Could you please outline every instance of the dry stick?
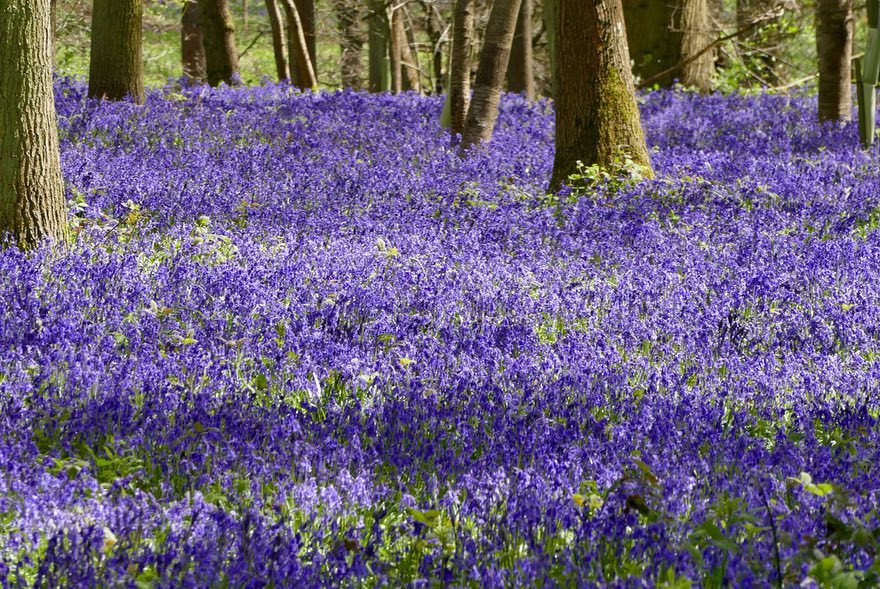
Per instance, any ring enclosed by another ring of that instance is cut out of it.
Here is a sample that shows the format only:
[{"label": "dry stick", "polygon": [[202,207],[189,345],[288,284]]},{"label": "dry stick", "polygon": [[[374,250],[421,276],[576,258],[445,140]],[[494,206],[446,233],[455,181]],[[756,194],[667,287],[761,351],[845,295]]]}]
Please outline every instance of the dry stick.
[{"label": "dry stick", "polygon": [[240,60],[259,40],[265,33],[265,31],[260,31],[253,40],[239,55]]},{"label": "dry stick", "polygon": [[[816,72],[807,76],[776,87],[768,88],[772,91],[782,91],[798,86],[818,77],[820,73]],[[851,61],[854,61],[860,58],[864,57],[864,51],[851,56]]]},{"label": "dry stick", "polygon": [[642,88],[648,87],[654,83],[677,71],[683,67],[695,61],[711,50],[729,40],[735,38],[748,32],[757,26],[762,22],[777,17],[775,10],[771,10],[742,28],[732,33],[720,37],[687,59],[640,82],[638,86]]}]

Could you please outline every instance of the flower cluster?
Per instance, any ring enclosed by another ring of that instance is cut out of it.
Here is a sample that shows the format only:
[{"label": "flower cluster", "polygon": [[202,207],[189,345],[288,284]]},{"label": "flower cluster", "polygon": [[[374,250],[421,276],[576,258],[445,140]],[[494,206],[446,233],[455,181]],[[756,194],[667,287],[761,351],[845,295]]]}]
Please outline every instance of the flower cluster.
[{"label": "flower cluster", "polygon": [[21,586],[235,587],[429,585],[772,586],[805,582],[870,586],[877,582],[880,490],[880,157],[859,150],[854,126],[817,125],[810,96],[701,97],[675,91],[645,95],[641,107],[658,179],[637,183],[601,179],[550,197],[544,192],[552,163],[552,105],[506,96],[493,143],[459,159],[454,142],[437,125],[441,101],[412,95],[378,96],[350,92],[302,94],[286,86],[152,91],[145,106],[88,100],[80,83],[60,81],[56,89],[64,171],[75,240],[69,248],[0,254],[0,585]]}]

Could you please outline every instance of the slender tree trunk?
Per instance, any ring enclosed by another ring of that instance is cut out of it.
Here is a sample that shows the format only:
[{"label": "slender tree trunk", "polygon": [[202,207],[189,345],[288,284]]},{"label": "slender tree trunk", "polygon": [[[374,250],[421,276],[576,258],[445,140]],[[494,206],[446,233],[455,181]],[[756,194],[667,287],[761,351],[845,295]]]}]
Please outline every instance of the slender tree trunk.
[{"label": "slender tree trunk", "polygon": [[334,0],[334,6],[337,18],[341,47],[340,68],[343,87],[360,90],[362,86],[362,71],[361,52],[364,43],[358,27],[359,19],[359,10],[357,4],[349,0]]},{"label": "slender tree trunk", "polygon": [[557,0],[544,0],[544,6],[543,19],[546,30],[550,67],[550,95],[555,97],[555,93],[557,74],[557,66],[556,47],[557,43],[556,24],[556,4]]},{"label": "slender tree trunk", "polygon": [[474,24],[475,4],[474,0],[456,0],[453,19],[453,32],[452,51],[449,69],[449,88],[446,99],[448,115],[448,120],[441,121],[444,127],[448,127],[455,134],[463,134],[470,103],[471,86],[472,50],[474,42]]},{"label": "slender tree trunk", "polygon": [[239,83],[238,78],[239,71],[238,54],[235,42],[234,24],[227,0],[199,0],[202,17],[203,42],[206,60],[206,75],[208,83],[212,86],[216,86],[224,82],[231,85]]},{"label": "slender tree trunk", "polygon": [[308,52],[309,58],[312,64],[315,76],[317,79],[317,46],[316,23],[316,13],[315,0],[294,0],[301,22],[301,26],[304,36]]},{"label": "slender tree trunk", "polygon": [[35,246],[45,239],[64,241],[66,237],[66,207],[63,192],[53,88],[50,1],[46,0],[7,0],[0,12],[0,127],[3,131],[0,135],[0,235],[10,233],[20,247],[27,248]]},{"label": "slender tree trunk", "polygon": [[462,152],[475,145],[491,139],[497,117],[501,94],[508,65],[513,38],[520,7],[520,0],[495,0],[488,22],[477,74],[475,79],[473,95],[467,117],[461,145]]},{"label": "slender tree trunk", "polygon": [[279,81],[290,80],[290,74],[288,60],[288,51],[286,38],[281,11],[276,0],[266,0],[266,6],[271,30],[276,70]]},{"label": "slender tree trunk", "polygon": [[374,92],[387,92],[390,88],[390,73],[388,59],[388,45],[389,29],[384,0],[370,0],[369,5],[370,12],[369,19],[369,34],[368,38],[369,60],[369,91]]},{"label": "slender tree trunk", "polygon": [[390,12],[389,61],[390,66],[391,88],[391,92],[397,94],[403,91],[403,77],[402,38],[405,35],[401,29],[400,9],[399,8]]},{"label": "slender tree trunk", "polygon": [[432,48],[432,75],[431,86],[435,94],[442,94],[444,90],[443,67],[443,52],[442,48],[443,28],[443,24],[440,16],[435,4],[422,0],[421,4],[425,13],[425,30],[430,40]]},{"label": "slender tree trunk", "polygon": [[399,9],[398,39],[401,46],[401,56],[403,80],[403,90],[421,92],[420,70],[417,53],[412,50],[415,44],[411,21],[408,10],[404,6]]},{"label": "slender tree trunk", "polygon": [[594,2],[579,0],[558,0],[556,20],[558,81],[556,99],[556,155],[550,189],[555,191],[576,171],[578,162],[588,165],[597,164],[604,167],[613,167],[625,155],[643,167],[647,175],[652,175],[649,158],[636,101],[620,0],[601,0]]},{"label": "slender tree trunk", "polygon": [[245,34],[248,31],[249,17],[249,4],[248,0],[242,0],[242,19],[243,17],[242,29]]},{"label": "slender tree trunk", "polygon": [[287,15],[288,45],[290,56],[289,62],[292,67],[292,78],[294,85],[300,88],[317,88],[317,80],[308,50],[307,43],[298,10],[293,0],[282,0]]},{"label": "slender tree trunk", "polygon": [[[681,0],[682,4],[680,17],[681,39],[681,47],[680,58],[682,62],[697,54],[712,42],[710,6],[707,0]],[[681,81],[684,86],[697,88],[701,93],[708,93],[711,89],[711,82],[714,71],[714,52],[709,51],[682,67],[681,74]]]},{"label": "slender tree trunk", "polygon": [[187,0],[183,7],[181,23],[181,49],[183,74],[190,84],[202,84],[206,78],[206,65],[201,24],[201,9],[197,0]]},{"label": "slender tree trunk", "polygon": [[114,100],[120,100],[130,96],[136,103],[144,103],[144,84],[141,52],[142,40],[142,0],[95,0],[93,5],[89,81],[89,96]]},{"label": "slender tree trunk", "polygon": [[532,18],[533,6],[532,0],[521,0],[521,5],[514,36],[507,76],[508,91],[524,94],[528,101],[533,101],[535,97],[534,70],[534,63],[532,41]]},{"label": "slender tree trunk", "polygon": [[853,23],[852,0],[817,0],[816,39],[819,65],[818,100],[818,115],[820,121],[833,120],[851,120],[851,80],[850,65],[853,34]]}]

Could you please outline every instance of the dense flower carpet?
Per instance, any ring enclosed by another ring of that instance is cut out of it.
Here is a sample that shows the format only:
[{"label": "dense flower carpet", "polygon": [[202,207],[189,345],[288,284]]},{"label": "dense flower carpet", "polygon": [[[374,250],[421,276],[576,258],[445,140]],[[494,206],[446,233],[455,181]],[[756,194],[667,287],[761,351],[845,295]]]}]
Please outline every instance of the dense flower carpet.
[{"label": "dense flower carpet", "polygon": [[880,157],[858,149],[855,126],[817,125],[813,96],[709,96],[660,91],[640,98],[657,179],[640,183],[586,169],[561,195],[546,195],[553,153],[553,106],[506,96],[494,142],[463,159],[437,123],[440,99],[343,93],[299,94],[289,88],[154,90],[144,106],[91,102],[78,82],[60,81],[56,89],[65,179],[74,235],[71,246],[23,254],[13,247],[0,251],[0,580],[4,586],[203,587],[375,586],[877,586],[880,527]]}]

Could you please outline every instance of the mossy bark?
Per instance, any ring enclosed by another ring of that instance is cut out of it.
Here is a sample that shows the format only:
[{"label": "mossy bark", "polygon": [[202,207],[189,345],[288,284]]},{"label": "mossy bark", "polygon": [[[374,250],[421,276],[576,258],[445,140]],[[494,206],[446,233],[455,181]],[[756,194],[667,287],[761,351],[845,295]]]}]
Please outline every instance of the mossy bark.
[{"label": "mossy bark", "polygon": [[214,87],[221,83],[238,84],[239,65],[235,37],[234,24],[227,0],[199,0],[202,13],[202,20],[203,42],[206,60],[206,75],[208,83]]},{"label": "mossy bark", "polygon": [[851,120],[851,72],[850,68],[853,34],[853,21],[852,0],[818,0],[816,18],[816,40],[819,65],[818,100],[818,115],[820,121],[831,120]]},{"label": "mossy bark", "polygon": [[45,239],[63,241],[66,237],[66,208],[63,192],[53,88],[50,0],[8,0],[0,12],[0,236],[10,235],[23,249],[35,246]]},{"label": "mossy bark", "polygon": [[143,9],[142,0],[94,0],[92,15],[90,63],[89,72],[89,97],[119,100],[130,97],[137,103],[144,102],[144,83],[142,59],[142,25]]},{"label": "mossy bark", "polygon": [[183,75],[189,83],[203,83],[206,78],[206,64],[202,33],[201,7],[196,0],[187,0],[183,7],[181,22],[181,51]]},{"label": "mossy bark", "polygon": [[509,60],[516,23],[519,12],[521,0],[495,0],[490,15],[474,85],[474,90],[467,116],[461,147],[462,152],[477,144],[488,141],[492,136],[498,114],[499,104]]},{"label": "mossy bark", "polygon": [[652,172],[635,96],[620,0],[600,0],[593,2],[578,0],[557,0],[557,30],[556,153],[550,189],[556,191],[577,169],[578,162],[612,168],[625,156],[644,168],[645,175],[652,176]]}]

